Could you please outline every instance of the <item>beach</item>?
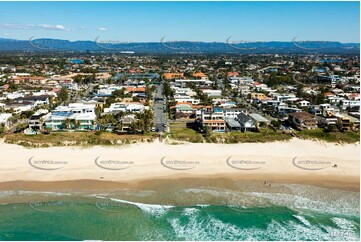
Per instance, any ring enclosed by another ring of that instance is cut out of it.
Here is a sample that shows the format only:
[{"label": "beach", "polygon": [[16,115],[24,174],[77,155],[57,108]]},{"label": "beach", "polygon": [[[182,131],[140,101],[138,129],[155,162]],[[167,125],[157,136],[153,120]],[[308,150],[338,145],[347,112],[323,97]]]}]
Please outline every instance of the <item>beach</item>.
[{"label": "beach", "polygon": [[266,184],[274,182],[315,185],[323,187],[359,191],[359,172],[360,168],[359,159],[359,144],[345,144],[327,143],[307,140],[293,139],[287,142],[257,143],[227,144],[187,144],[171,145],[158,142],[150,143],[143,143],[121,146],[103,147],[99,146],[89,147],[69,147],[27,148],[16,145],[0,143],[0,188],[5,189],[20,184],[28,184],[27,187],[35,189],[40,186],[43,190],[49,187],[79,186],[86,189],[87,184],[94,187],[98,180],[103,185],[96,185],[102,187],[112,187],[123,184],[133,186],[150,182],[159,179],[192,178],[205,178],[209,179],[220,178],[234,180],[262,182]]},{"label": "beach", "polygon": [[0,240],[85,240],[89,239],[108,240],[325,240],[359,240],[360,209],[359,188],[359,144],[335,144],[295,139],[288,142],[229,144],[185,144],[173,145],[156,142],[117,146],[28,148],[0,143]]}]

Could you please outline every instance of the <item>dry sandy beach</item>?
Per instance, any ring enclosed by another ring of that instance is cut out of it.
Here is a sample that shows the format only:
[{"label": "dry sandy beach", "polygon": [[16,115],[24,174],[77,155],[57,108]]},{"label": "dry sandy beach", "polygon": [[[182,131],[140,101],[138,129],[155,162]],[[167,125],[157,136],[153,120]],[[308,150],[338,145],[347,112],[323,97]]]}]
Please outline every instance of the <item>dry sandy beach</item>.
[{"label": "dry sandy beach", "polygon": [[[122,184],[132,184],[159,179],[188,178],[224,178],[234,180],[278,182],[286,183],[307,184],[350,190],[359,191],[359,173],[360,167],[359,144],[334,144],[305,140],[293,139],[288,142],[258,143],[228,144],[192,144],[170,145],[157,142],[153,143],[146,143],[117,147],[93,147],[89,148],[73,147],[58,147],[30,149],[15,145],[0,143],[0,189],[5,189],[21,183],[31,187],[38,187],[43,189],[56,186],[67,187],[94,185],[94,181],[100,181],[99,186],[114,186],[115,182]],[[333,167],[336,163],[337,167]]]}]

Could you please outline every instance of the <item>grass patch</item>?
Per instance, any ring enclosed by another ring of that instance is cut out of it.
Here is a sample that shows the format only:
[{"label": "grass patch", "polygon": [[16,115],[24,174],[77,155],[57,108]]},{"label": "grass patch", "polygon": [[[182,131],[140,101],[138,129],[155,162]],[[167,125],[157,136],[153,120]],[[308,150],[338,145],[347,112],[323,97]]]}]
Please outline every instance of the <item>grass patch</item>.
[{"label": "grass patch", "polygon": [[238,132],[216,133],[211,133],[210,137],[205,137],[198,132],[192,129],[186,127],[186,123],[181,121],[177,121],[170,124],[171,133],[171,137],[176,140],[185,141],[195,143],[200,143],[204,142],[211,143],[230,143],[228,144],[237,143],[264,142],[285,141],[290,139],[293,137],[289,134],[285,134],[281,132],[276,132],[270,129],[261,129],[260,132],[244,132],[246,133]]},{"label": "grass patch", "polygon": [[210,137],[207,138],[207,142],[216,143],[230,143],[228,144],[237,143],[252,143],[257,142],[261,143],[279,141],[286,141],[291,139],[293,137],[289,134],[285,134],[280,132],[276,132],[270,129],[261,129],[260,132],[238,132],[216,133],[212,133]]},{"label": "grass patch", "polygon": [[21,133],[7,135],[5,141],[6,143],[17,144],[28,147],[39,147],[60,146],[79,145],[83,146],[92,145],[105,145],[126,144],[135,143],[139,141],[153,141],[153,137],[149,135],[129,135],[131,134],[119,135],[105,132],[96,134],[93,132],[55,132],[48,134],[28,135]]},{"label": "grass patch", "polygon": [[326,132],[322,129],[315,129],[313,130],[303,130],[296,133],[298,138],[307,139],[320,140],[328,142],[332,142],[339,143],[339,142],[346,143],[355,143],[360,141],[360,133],[358,132],[352,131],[338,132]]},{"label": "grass patch", "polygon": [[[291,139],[292,135],[279,131],[276,132],[268,128],[263,128],[258,132],[243,132],[211,133],[210,137],[206,137],[192,129],[186,127],[186,122],[182,121],[177,121],[170,124],[171,133],[170,135],[172,139],[196,143],[200,143],[204,142],[211,143],[253,143],[257,142],[261,143],[279,141],[286,141]],[[327,142],[342,143],[355,143],[360,141],[360,133],[355,131],[337,132],[326,132],[322,129],[316,129],[312,130],[293,131],[298,138],[304,139],[319,140]]]},{"label": "grass patch", "polygon": [[193,143],[202,143],[203,141],[203,137],[201,134],[194,130],[186,127],[186,123],[185,122],[181,122],[177,121],[179,122],[171,122],[170,125],[170,136],[171,138],[176,140],[185,141]]}]

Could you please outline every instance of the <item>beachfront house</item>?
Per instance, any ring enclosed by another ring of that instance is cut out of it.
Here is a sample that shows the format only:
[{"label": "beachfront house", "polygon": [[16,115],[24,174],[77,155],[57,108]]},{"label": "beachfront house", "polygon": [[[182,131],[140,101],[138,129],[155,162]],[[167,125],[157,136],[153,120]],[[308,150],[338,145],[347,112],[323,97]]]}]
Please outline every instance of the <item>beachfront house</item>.
[{"label": "beachfront house", "polygon": [[[256,131],[257,129],[256,122],[248,115],[244,113],[240,113],[237,117],[236,119],[239,123],[240,124],[239,126],[240,130],[244,132],[245,131]],[[232,123],[229,123],[228,125],[233,128],[232,125],[233,121]]]},{"label": "beachfront house", "polygon": [[317,121],[314,115],[311,114],[307,112],[293,112],[295,113],[290,113],[288,119],[289,123],[294,127],[299,130],[308,129],[313,129],[317,128]]},{"label": "beachfront house", "polygon": [[241,112],[234,118],[230,118],[230,117],[225,119],[228,127],[230,131],[244,131],[242,132],[249,131],[256,131],[262,126],[269,125],[270,121],[259,114],[255,113],[248,114],[245,112]]},{"label": "beachfront house", "polygon": [[0,113],[0,124],[3,124],[7,129],[10,125],[11,123],[10,120],[11,116],[12,118],[12,113]]},{"label": "beachfront house", "polygon": [[46,119],[45,123],[46,127],[52,130],[74,129],[79,130],[93,130],[97,127],[95,126],[96,116],[95,111],[96,105],[94,104],[72,103],[67,106],[58,106],[56,109],[52,111],[50,116]]},{"label": "beachfront house", "polygon": [[131,114],[125,116],[119,121],[121,122],[121,126],[119,130],[118,131],[118,132],[125,133],[129,132],[131,129],[131,124],[136,120],[135,115]]},{"label": "beachfront house", "polygon": [[211,109],[207,110],[205,107],[205,110],[201,110],[201,124],[203,127],[207,127],[213,132],[225,132],[226,130],[226,122],[225,122],[223,113],[219,108],[215,108],[214,111]]},{"label": "beachfront house", "polygon": [[40,109],[30,117],[28,121],[29,129],[29,133],[37,132],[43,129],[44,123],[46,119],[50,116],[50,113],[45,109]]}]

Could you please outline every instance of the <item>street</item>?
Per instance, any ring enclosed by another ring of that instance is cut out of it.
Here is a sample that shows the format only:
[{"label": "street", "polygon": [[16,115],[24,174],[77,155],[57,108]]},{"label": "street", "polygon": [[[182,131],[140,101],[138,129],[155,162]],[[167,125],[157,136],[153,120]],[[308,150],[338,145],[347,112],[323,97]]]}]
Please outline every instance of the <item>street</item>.
[{"label": "street", "polygon": [[165,132],[167,128],[166,126],[167,124],[167,116],[166,118],[167,113],[163,110],[166,110],[165,98],[163,95],[163,86],[161,85],[157,85],[157,87],[156,91],[154,95],[154,106],[153,104],[154,119],[153,121],[155,126],[156,132]]}]

